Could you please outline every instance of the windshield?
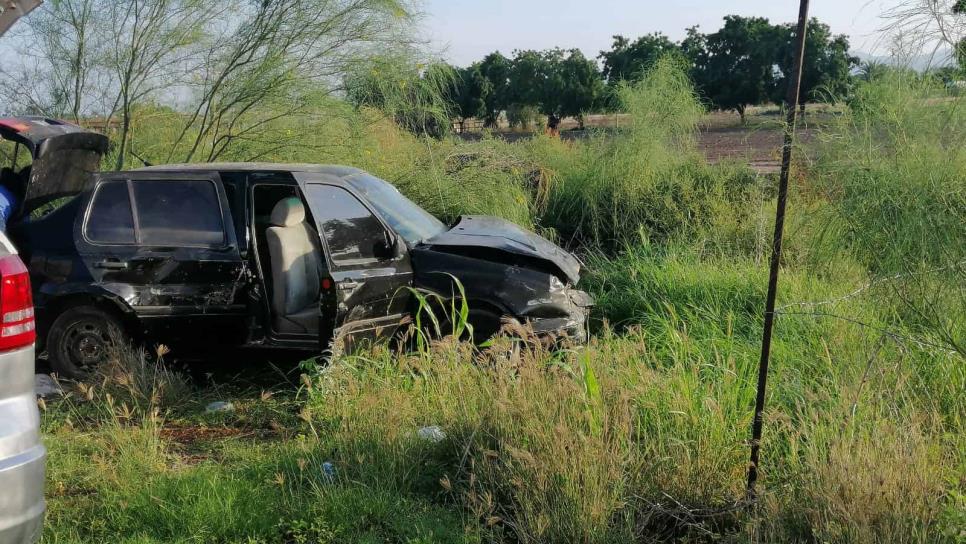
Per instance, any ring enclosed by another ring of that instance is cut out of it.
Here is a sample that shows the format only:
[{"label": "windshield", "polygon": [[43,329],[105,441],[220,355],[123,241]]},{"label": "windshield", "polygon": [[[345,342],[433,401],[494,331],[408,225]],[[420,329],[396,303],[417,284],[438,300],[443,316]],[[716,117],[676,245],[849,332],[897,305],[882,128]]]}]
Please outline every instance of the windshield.
[{"label": "windshield", "polygon": [[346,179],[352,187],[366,197],[368,201],[378,212],[394,231],[404,238],[411,246],[446,231],[447,227],[432,215],[408,199],[389,183],[366,173],[361,173],[350,176]]}]

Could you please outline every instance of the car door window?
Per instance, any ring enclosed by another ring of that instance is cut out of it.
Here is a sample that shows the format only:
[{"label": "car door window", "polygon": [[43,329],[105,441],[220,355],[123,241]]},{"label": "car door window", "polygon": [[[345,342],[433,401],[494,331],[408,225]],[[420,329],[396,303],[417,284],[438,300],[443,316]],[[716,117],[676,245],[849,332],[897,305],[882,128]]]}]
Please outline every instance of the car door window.
[{"label": "car door window", "polygon": [[136,240],[135,235],[134,223],[128,186],[126,181],[110,181],[100,185],[95,193],[88,218],[85,233],[88,239],[95,243],[116,244],[134,244]]},{"label": "car door window", "polygon": [[168,181],[134,180],[133,186],[138,222],[139,242],[144,245],[157,246],[221,246],[225,244],[223,217],[215,185],[210,180],[172,180]]},{"label": "car door window", "polygon": [[353,194],[342,188],[330,185],[308,185],[307,196],[326,242],[332,264],[338,267],[350,266],[378,261],[376,246],[385,231],[384,226]]}]

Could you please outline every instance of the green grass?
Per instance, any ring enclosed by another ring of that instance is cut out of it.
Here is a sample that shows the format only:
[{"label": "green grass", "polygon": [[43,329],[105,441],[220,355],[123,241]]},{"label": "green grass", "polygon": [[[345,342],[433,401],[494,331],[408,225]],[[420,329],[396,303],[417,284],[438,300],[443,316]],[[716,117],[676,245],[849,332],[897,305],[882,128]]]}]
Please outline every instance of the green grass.
[{"label": "green grass", "polygon": [[[305,365],[303,379],[269,385],[274,395],[230,385],[203,386],[129,355],[94,385],[46,407],[43,430],[51,450],[47,542],[622,542],[633,541],[840,542],[959,542],[966,536],[966,367],[962,347],[966,297],[966,157],[962,99],[937,99],[937,89],[891,78],[862,86],[849,104],[838,106],[794,170],[769,385],[758,508],[735,508],[744,491],[774,199],[774,179],[756,177],[741,165],[707,165],[690,143],[701,113],[681,72],[667,62],[623,95],[634,124],[625,131],[567,143],[540,137],[515,144],[488,139],[475,143],[415,138],[372,113],[337,110],[330,120],[298,133],[310,146],[275,149],[266,160],[352,163],[386,178],[446,220],[467,212],[501,215],[574,247],[588,264],[581,286],[598,297],[590,345],[551,352],[530,341],[516,355],[505,338],[483,352],[448,338],[403,355],[381,347],[341,356],[326,369]],[[163,129],[135,135],[148,154],[164,152]],[[233,414],[204,414],[205,403],[227,397],[238,406]],[[439,443],[419,439],[418,428],[437,425],[447,434]],[[258,149],[243,148],[226,158],[242,159]],[[333,480],[321,468],[328,461],[337,468]],[[279,135],[296,129],[279,121]]]},{"label": "green grass", "polygon": [[[91,542],[122,534],[133,542],[326,542],[550,541],[621,542],[643,533],[658,538],[698,538],[709,530],[743,541],[819,539],[860,541],[866,538],[930,541],[932,536],[955,529],[957,483],[962,469],[962,369],[956,357],[903,352],[893,341],[883,345],[873,371],[868,373],[865,332],[813,325],[796,335],[780,323],[764,447],[761,513],[758,517],[732,507],[742,495],[756,366],[755,343],[738,328],[688,327],[698,319],[684,312],[656,311],[649,321],[619,336],[606,328],[584,349],[552,353],[533,343],[511,359],[478,353],[450,339],[418,353],[398,356],[384,349],[348,356],[310,381],[310,387],[273,395],[227,390],[239,410],[227,415],[203,414],[201,406],[212,394],[197,389],[180,400],[131,413],[118,386],[47,407],[45,429],[51,452],[49,542]],[[418,438],[418,428],[438,424],[447,435],[439,444]],[[722,512],[720,516],[674,521],[692,512]],[[945,382],[923,380],[923,371],[948,373]],[[338,472],[331,482],[321,467],[331,461]],[[953,402],[944,421],[936,399]],[[696,288],[685,308],[705,296]],[[753,318],[736,314],[735,323]]]}]

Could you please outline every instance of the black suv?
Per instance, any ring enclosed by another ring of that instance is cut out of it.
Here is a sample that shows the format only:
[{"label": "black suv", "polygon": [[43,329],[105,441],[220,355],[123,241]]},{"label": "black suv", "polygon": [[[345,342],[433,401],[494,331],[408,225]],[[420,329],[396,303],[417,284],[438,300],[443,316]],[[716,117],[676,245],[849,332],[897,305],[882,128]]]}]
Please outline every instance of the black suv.
[{"label": "black suv", "polygon": [[590,297],[576,288],[580,264],[574,256],[539,236],[499,218],[466,216],[449,228],[386,182],[357,169],[339,166],[259,164],[200,164],[159,166],[124,172],[94,174],[79,195],[61,197],[59,203],[42,216],[27,210],[11,232],[31,271],[39,331],[54,370],[75,377],[102,359],[112,329],[181,348],[195,344],[281,347],[315,351],[329,346],[333,337],[350,341],[391,335],[410,320],[415,304],[411,288],[427,290],[448,298],[460,295],[454,277],[463,285],[477,339],[493,335],[508,318],[530,326],[539,334],[584,338]]}]

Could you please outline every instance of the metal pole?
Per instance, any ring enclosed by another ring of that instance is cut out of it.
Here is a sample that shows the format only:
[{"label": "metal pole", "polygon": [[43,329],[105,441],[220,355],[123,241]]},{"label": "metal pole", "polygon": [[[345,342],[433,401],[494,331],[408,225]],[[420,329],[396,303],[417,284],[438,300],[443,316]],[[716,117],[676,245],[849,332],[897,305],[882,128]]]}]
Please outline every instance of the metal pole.
[{"label": "metal pole", "polygon": [[785,126],[775,225],[763,330],[754,418],[751,443],[751,453],[747,484],[747,498],[751,500],[756,498],[755,487],[758,476],[758,468],[763,422],[763,418],[772,333],[774,324],[775,306],[782,246],[784,222],[787,202],[789,173],[798,111],[801,78],[808,18],[809,0],[801,0],[797,30],[794,69],[790,79],[786,101],[787,113],[787,121]]}]

